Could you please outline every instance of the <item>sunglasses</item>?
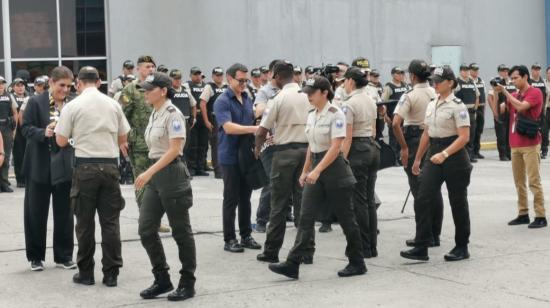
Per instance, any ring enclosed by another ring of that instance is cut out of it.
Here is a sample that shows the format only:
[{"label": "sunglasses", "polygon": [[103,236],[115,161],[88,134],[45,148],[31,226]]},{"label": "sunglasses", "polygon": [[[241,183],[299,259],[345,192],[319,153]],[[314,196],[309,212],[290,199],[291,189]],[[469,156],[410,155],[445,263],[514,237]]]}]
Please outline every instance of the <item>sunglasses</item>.
[{"label": "sunglasses", "polygon": [[248,79],[247,78],[244,78],[240,79],[234,79],[241,85],[243,85],[247,83],[248,81]]}]

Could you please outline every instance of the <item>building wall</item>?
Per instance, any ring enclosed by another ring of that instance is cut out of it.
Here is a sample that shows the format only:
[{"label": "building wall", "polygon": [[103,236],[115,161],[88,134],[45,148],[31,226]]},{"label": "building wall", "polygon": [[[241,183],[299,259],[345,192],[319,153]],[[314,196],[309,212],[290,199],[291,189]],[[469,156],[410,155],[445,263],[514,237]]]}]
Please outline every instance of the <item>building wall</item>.
[{"label": "building wall", "polygon": [[513,0],[314,0],[193,0],[107,0],[111,76],[118,76],[123,60],[136,58],[142,54],[152,54],[158,63],[173,68],[181,68],[186,75],[191,66],[200,66],[208,77],[212,67],[219,65],[225,67],[238,61],[253,67],[268,64],[273,58],[284,58],[302,66],[341,61],[351,62],[354,57],[365,56],[371,61],[371,66],[381,70],[383,80],[388,80],[391,67],[397,65],[405,67],[412,58],[431,59],[431,47],[441,45],[459,45],[463,47],[463,62],[479,62],[482,77],[488,79],[496,75],[496,66],[501,63],[510,64],[539,62],[546,65],[545,0],[517,1]]}]

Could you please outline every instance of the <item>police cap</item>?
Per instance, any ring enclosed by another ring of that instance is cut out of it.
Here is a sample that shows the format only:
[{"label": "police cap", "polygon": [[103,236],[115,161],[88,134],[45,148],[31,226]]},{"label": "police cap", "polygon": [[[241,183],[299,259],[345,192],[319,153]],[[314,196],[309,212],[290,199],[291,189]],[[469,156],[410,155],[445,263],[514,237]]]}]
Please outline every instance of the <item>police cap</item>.
[{"label": "police cap", "polygon": [[536,70],[540,70],[542,67],[540,63],[537,62],[535,63],[531,66],[531,69]]},{"label": "police cap", "polygon": [[263,74],[268,73],[270,71],[268,67],[267,66],[264,66],[260,67],[260,72]]},{"label": "police cap", "polygon": [[434,72],[434,75],[433,80],[435,83],[439,83],[445,80],[450,80],[454,81],[456,86],[456,78],[454,73],[450,67],[448,66],[444,66],[442,67],[437,67]]},{"label": "police cap", "polygon": [[47,83],[47,81],[43,76],[39,76],[35,79],[34,84],[35,85],[43,85]]},{"label": "police cap", "polygon": [[257,78],[261,76],[261,72],[260,69],[256,68],[255,68],[251,70],[251,77],[253,77]]},{"label": "police cap", "polygon": [[143,91],[149,91],[155,89],[156,87],[163,88],[170,88],[172,83],[170,78],[167,74],[160,72],[155,72],[154,74],[150,75],[142,82],[138,84],[138,88]]},{"label": "police cap", "polygon": [[157,71],[162,72],[166,74],[168,74],[169,70],[165,65],[162,64],[158,66]]},{"label": "police cap", "polygon": [[470,70],[470,66],[468,64],[464,63],[463,62],[460,66],[460,71],[465,71]]},{"label": "police cap", "polygon": [[223,75],[224,71],[223,68],[219,67],[215,67],[214,69],[213,67],[212,73],[213,75],[217,75],[218,76]]},{"label": "police cap", "polygon": [[21,78],[15,78],[12,83],[12,85],[23,84],[25,84],[25,81]]},{"label": "police cap", "polygon": [[5,84],[6,82],[5,78],[2,76],[0,76],[0,83]]},{"label": "police cap", "polygon": [[182,79],[182,72],[178,69],[173,69],[172,71],[171,69],[169,76],[174,79]]},{"label": "police cap", "polygon": [[397,67],[393,67],[391,70],[391,72],[392,76],[394,74],[400,74],[404,73],[404,72],[401,68],[396,66]]},{"label": "police cap", "polygon": [[498,66],[497,69],[498,72],[504,71],[508,71],[510,70],[508,66],[504,64],[502,64]]},{"label": "police cap", "polygon": [[376,69],[372,69],[369,74],[371,75],[369,76],[375,77],[379,77],[380,75],[379,71]]},{"label": "police cap", "polygon": [[190,69],[190,73],[191,75],[202,74],[202,70],[198,67],[195,66]]},{"label": "police cap", "polygon": [[300,66],[296,65],[295,67],[294,65],[294,74],[302,74],[302,68]]},{"label": "police cap", "polygon": [[155,67],[156,65],[156,64],[151,56],[145,55],[139,57],[137,62],[138,64],[138,65],[142,63],[152,63]]},{"label": "police cap", "polygon": [[476,63],[472,63],[469,65],[469,69],[474,71],[478,71],[479,69],[479,65]]},{"label": "police cap", "polygon": [[123,68],[129,69],[133,69],[135,67],[134,62],[130,60],[126,60],[123,64]]},{"label": "police cap", "polygon": [[307,66],[305,69],[305,73],[308,74],[315,74],[316,72],[316,71],[315,67],[311,66]]},{"label": "police cap", "polygon": [[369,60],[363,57],[361,57],[354,59],[352,62],[352,66],[357,67],[363,69],[368,69],[370,68],[370,64]]},{"label": "police cap", "polygon": [[322,76],[316,76],[312,78],[307,80],[304,87],[302,88],[301,92],[308,94],[312,94],[313,93],[317,90],[326,91],[330,91],[328,92],[332,93],[332,87],[328,79]]}]

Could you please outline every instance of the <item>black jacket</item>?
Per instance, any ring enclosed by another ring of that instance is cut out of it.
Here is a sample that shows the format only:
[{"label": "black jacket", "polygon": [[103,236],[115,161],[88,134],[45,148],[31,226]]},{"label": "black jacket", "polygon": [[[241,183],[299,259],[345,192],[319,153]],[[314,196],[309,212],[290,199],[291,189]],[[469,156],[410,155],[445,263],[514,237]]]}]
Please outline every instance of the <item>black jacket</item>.
[{"label": "black jacket", "polygon": [[[57,155],[59,149],[55,143],[55,138],[46,138],[45,133],[46,127],[51,123],[49,107],[49,93],[45,91],[42,95],[30,97],[23,115],[23,120],[21,129],[23,134],[27,139],[27,144],[23,164],[23,171],[25,175],[33,181],[44,184],[53,184],[61,178],[65,178],[69,181],[72,170],[67,170],[67,166],[71,166],[72,154],[67,155],[63,154],[61,158],[54,159],[55,164],[52,166],[51,155]],[[53,173],[54,183],[52,183],[52,168],[55,169]],[[72,148],[68,146],[66,151],[72,152]]]}]

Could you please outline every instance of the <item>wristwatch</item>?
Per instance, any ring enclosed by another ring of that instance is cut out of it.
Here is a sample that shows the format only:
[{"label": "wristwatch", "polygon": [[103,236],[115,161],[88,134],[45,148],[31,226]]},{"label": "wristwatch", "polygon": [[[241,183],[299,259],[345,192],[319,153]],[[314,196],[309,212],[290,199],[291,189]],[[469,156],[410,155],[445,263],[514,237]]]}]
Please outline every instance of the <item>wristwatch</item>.
[{"label": "wristwatch", "polygon": [[445,150],[441,152],[446,159],[450,156],[449,155],[447,151]]}]

